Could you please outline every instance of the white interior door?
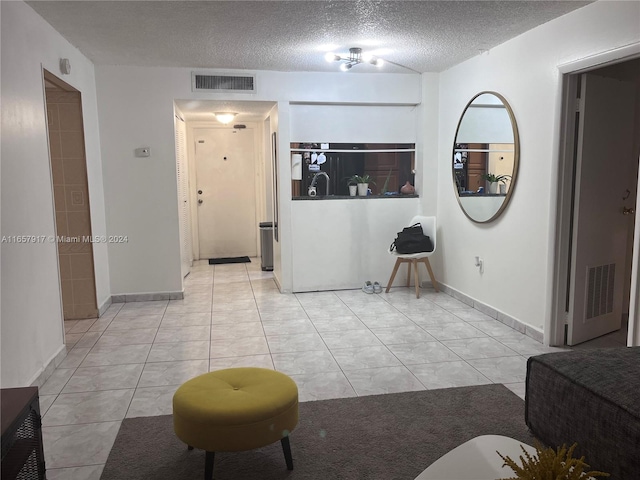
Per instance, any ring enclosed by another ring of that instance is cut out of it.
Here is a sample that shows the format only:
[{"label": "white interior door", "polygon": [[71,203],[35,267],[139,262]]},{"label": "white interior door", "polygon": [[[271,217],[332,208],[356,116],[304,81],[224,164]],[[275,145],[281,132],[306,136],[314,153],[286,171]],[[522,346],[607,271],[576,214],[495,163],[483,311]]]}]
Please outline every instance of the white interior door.
[{"label": "white interior door", "polygon": [[628,223],[633,220],[633,215],[623,215],[623,208],[627,206],[623,200],[630,181],[629,165],[633,156],[634,84],[590,74],[583,74],[581,80],[581,102],[578,132],[574,220],[572,244],[571,271],[567,341],[569,345],[574,345],[619,329],[621,325],[625,265],[627,254]]},{"label": "white interior door", "polygon": [[181,262],[181,270],[183,279],[190,272],[192,257],[191,224],[189,194],[189,183],[186,136],[186,126],[184,121],[176,116],[175,121],[176,163],[176,167],[178,187],[179,230],[180,240]]},{"label": "white interior door", "polygon": [[199,253],[199,259],[223,257],[249,256],[253,257],[257,256],[257,232],[256,213],[254,129],[208,128],[194,129],[196,158],[197,198]]}]

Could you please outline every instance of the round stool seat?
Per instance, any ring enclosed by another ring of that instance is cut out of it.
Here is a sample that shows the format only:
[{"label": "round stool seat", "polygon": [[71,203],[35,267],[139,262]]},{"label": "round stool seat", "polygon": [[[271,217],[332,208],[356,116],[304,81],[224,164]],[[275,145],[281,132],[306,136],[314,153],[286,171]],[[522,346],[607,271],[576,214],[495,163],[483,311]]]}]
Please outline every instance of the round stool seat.
[{"label": "round stool seat", "polygon": [[204,374],[189,380],[178,388],[173,397],[173,417],[175,434],[184,442],[190,446],[211,452],[247,450],[262,447],[287,437],[298,423],[298,390],[294,381],[283,373],[261,368],[231,368]]}]

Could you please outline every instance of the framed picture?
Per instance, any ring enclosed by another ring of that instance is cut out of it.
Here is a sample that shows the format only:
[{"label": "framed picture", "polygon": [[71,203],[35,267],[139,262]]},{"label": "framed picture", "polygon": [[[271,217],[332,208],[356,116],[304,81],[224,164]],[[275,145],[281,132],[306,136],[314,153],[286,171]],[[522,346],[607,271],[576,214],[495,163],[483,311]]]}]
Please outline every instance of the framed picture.
[{"label": "framed picture", "polygon": [[279,209],[279,200],[278,177],[278,167],[277,144],[277,139],[276,132],[272,132],[272,167],[273,177],[274,199],[274,210],[273,214],[274,220],[274,237],[275,241],[279,241],[278,231]]}]

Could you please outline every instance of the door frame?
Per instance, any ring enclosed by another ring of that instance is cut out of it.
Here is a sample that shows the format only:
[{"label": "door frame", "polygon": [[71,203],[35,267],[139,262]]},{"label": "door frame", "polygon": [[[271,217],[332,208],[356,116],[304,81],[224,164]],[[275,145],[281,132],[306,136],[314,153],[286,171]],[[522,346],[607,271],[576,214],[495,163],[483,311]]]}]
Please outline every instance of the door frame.
[{"label": "door frame", "polygon": [[[42,91],[44,107],[50,180],[52,192],[53,220],[54,230],[56,239],[55,243],[56,261],[58,273],[58,288],[60,301],[63,335],[63,339],[65,339],[66,332],[64,328],[64,320],[81,320],[74,318],[66,318],[65,313],[63,294],[63,285],[62,272],[60,264],[60,249],[58,240],[59,236],[57,214],[54,193],[54,183],[53,162],[50,141],[51,134],[48,117],[47,82],[53,85],[62,91],[77,94],[80,106],[80,116],[82,123],[83,159],[85,167],[85,175],[84,179],[87,190],[87,197],[89,220],[90,237],[93,237],[93,232],[91,192],[89,190],[88,171],[86,151],[86,143],[84,123],[84,112],[82,100],[82,92],[78,89],[60,78],[49,70],[41,66]],[[101,316],[96,279],[95,256],[96,258],[93,241],[90,245],[92,278],[95,301],[95,305],[96,319]]]},{"label": "door frame", "polygon": [[[571,255],[573,198],[574,166],[577,137],[576,132],[575,101],[580,74],[611,65],[640,57],[640,42],[619,48],[596,54],[557,66],[562,80],[560,84],[561,91],[559,111],[559,156],[555,197],[556,201],[555,218],[552,211],[551,239],[553,246],[549,286],[551,302],[546,316],[544,330],[544,345],[564,346],[567,317],[568,275]],[[639,289],[632,283],[630,295],[629,336],[628,345],[632,345],[631,340],[632,334],[637,328],[637,307],[640,306]],[[640,252],[633,248],[632,271],[638,272]],[[635,223],[637,232],[640,216],[636,208]],[[638,239],[634,237],[634,248],[638,245]]]},{"label": "door frame", "polygon": [[[189,189],[191,222],[192,244],[192,258],[195,260],[201,260],[200,256],[199,233],[197,203],[196,151],[195,136],[194,131],[198,129],[233,129],[233,126],[223,125],[216,121],[211,122],[205,121],[190,121],[186,120],[187,134],[187,157],[189,169]],[[263,163],[262,132],[263,127],[261,122],[248,121],[246,122],[237,122],[245,125],[253,130],[254,136],[254,184],[256,203],[255,207],[256,215],[256,251],[260,253],[260,237],[258,229],[258,216],[264,212],[264,199],[262,196],[260,182],[264,175],[264,168],[260,165]]]}]

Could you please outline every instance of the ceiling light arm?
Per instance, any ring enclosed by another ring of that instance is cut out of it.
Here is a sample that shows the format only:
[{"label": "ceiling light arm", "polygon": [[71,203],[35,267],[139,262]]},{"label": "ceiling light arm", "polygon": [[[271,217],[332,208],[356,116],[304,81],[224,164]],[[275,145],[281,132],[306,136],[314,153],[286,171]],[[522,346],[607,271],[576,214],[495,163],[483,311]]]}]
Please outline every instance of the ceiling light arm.
[{"label": "ceiling light arm", "polygon": [[326,53],[325,58],[328,62],[339,61],[346,62],[341,64],[340,69],[343,71],[347,71],[352,68],[352,67],[361,63],[369,63],[375,66],[380,67],[386,62],[390,63],[396,66],[407,69],[413,72],[421,74],[421,72],[392,61],[387,60],[380,57],[371,55],[367,57],[368,56],[363,55],[362,49],[358,47],[353,47],[349,49],[349,57],[344,57],[334,53]]},{"label": "ceiling light arm", "polygon": [[412,71],[416,73],[420,74],[423,73],[412,68],[386,59],[382,59],[381,57],[375,57],[377,58],[393,65]]}]

